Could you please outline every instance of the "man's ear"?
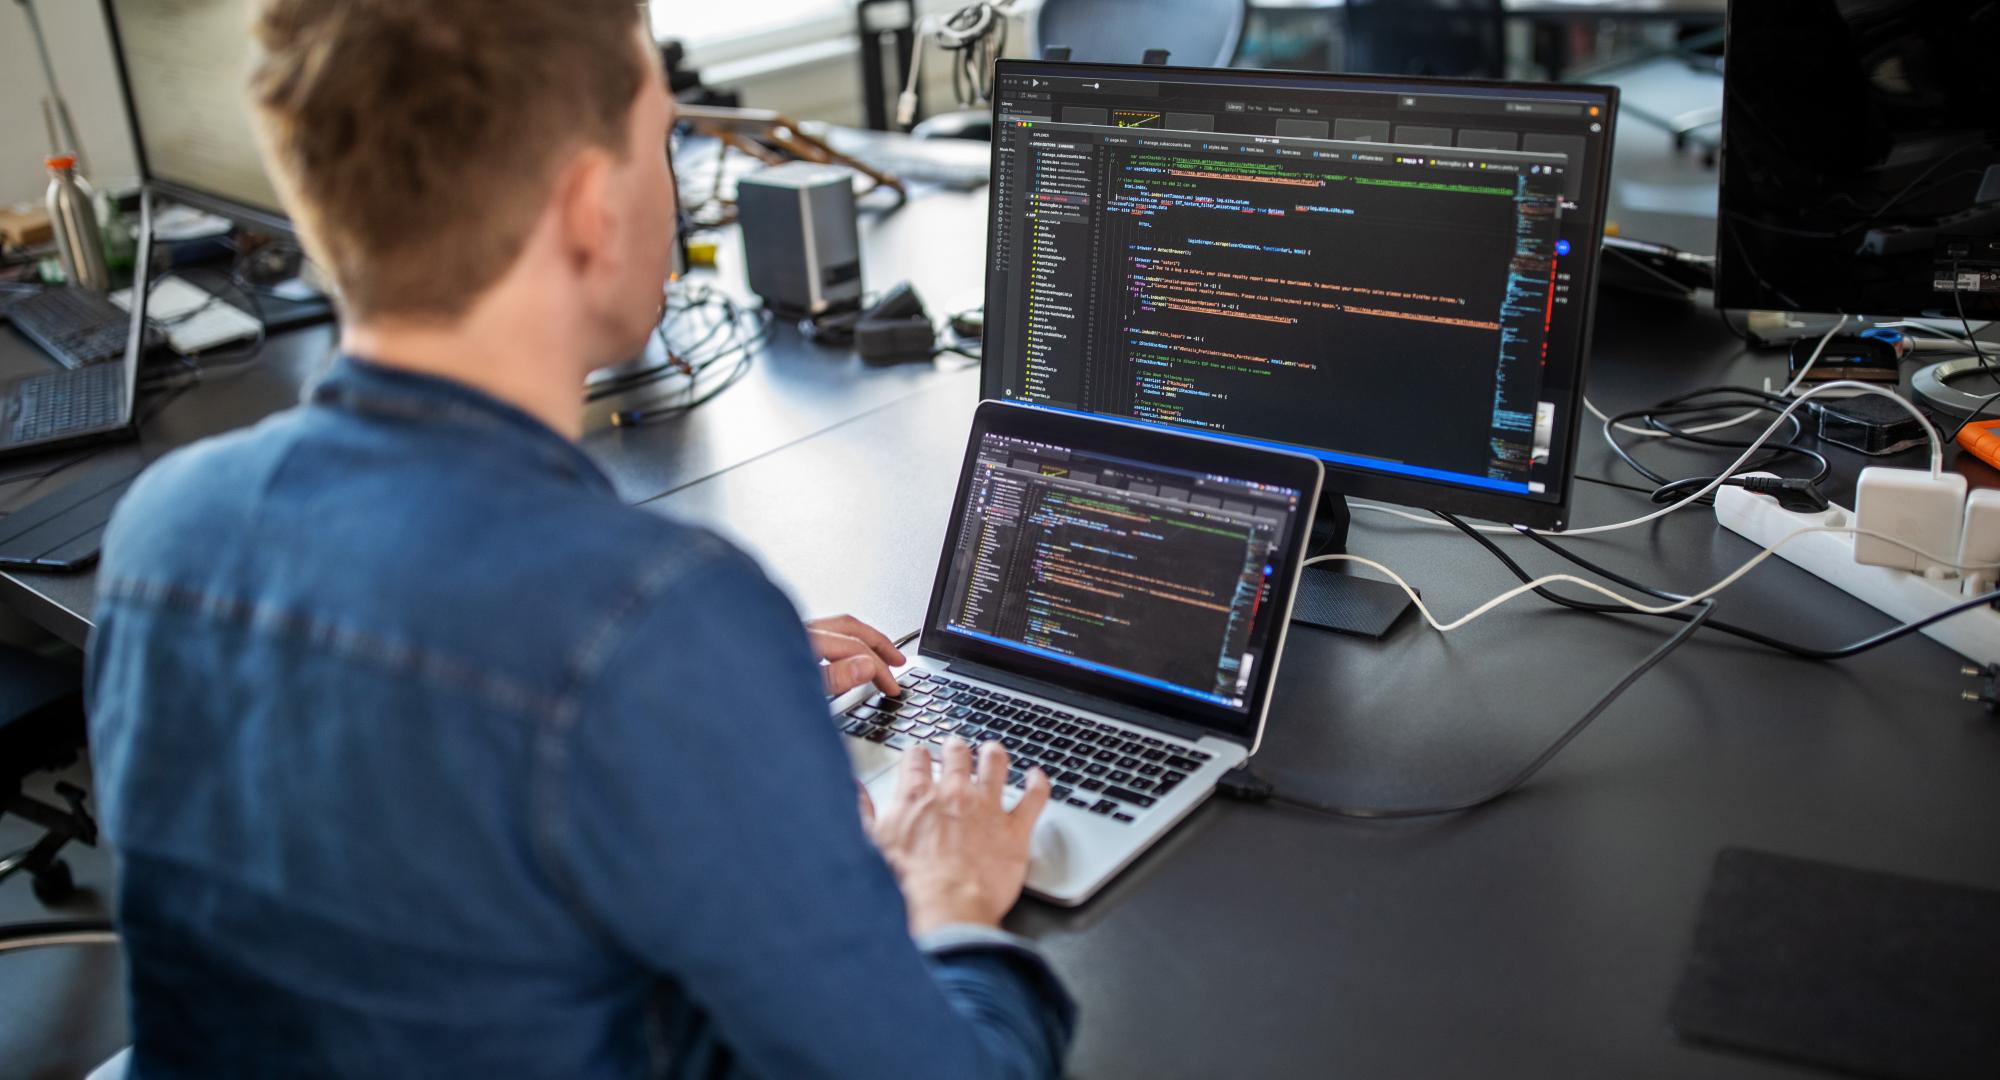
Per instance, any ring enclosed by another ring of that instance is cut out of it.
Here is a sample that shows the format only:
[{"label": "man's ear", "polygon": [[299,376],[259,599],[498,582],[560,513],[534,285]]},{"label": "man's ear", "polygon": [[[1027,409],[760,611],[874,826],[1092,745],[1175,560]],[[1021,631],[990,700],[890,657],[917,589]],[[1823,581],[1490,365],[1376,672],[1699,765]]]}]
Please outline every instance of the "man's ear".
[{"label": "man's ear", "polygon": [[588,273],[599,269],[611,252],[616,224],[611,190],[614,163],[610,155],[598,147],[589,147],[579,153],[566,164],[557,179],[552,197],[561,250],[573,273]]}]

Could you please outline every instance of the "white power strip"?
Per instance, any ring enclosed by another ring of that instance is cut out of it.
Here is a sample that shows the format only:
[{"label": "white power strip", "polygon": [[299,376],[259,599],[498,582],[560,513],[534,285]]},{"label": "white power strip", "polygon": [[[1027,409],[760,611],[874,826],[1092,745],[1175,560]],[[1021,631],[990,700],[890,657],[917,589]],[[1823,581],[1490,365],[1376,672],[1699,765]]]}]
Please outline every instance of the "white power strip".
[{"label": "white power strip", "polygon": [[[1958,577],[1934,579],[1906,571],[1856,563],[1854,534],[1814,533],[1797,537],[1778,550],[1778,555],[1830,582],[1901,622],[1915,621],[1967,599]],[[1715,512],[1719,523],[1761,547],[1775,544],[1802,528],[1815,526],[1852,527],[1853,512],[1837,506],[1818,514],[1795,513],[1781,508],[1775,499],[1726,485],[1716,491]],[[2000,612],[1986,606],[1958,614],[1923,629],[1924,634],[1978,663],[2000,663]]]}]

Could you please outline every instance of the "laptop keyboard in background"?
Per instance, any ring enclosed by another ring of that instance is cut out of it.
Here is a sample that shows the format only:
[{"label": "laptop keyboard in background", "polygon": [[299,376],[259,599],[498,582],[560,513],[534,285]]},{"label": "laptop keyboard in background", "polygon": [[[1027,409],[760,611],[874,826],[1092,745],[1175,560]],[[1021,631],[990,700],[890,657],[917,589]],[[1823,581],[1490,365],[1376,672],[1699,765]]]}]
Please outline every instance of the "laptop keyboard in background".
[{"label": "laptop keyboard in background", "polygon": [[[124,358],[127,347],[131,315],[104,297],[76,288],[55,287],[18,300],[6,312],[15,327],[66,368],[77,369]],[[149,324],[145,329],[144,348],[155,348],[165,340],[159,329]]]},{"label": "laptop keyboard in background", "polygon": [[19,410],[10,426],[10,441],[23,443],[58,437],[71,433],[89,433],[115,426],[123,415],[127,376],[124,364],[99,364],[77,370],[54,372],[22,380],[12,389],[13,405]]},{"label": "laptop keyboard in background", "polygon": [[974,745],[997,740],[1010,752],[1009,785],[1021,787],[1025,768],[1039,765],[1053,783],[1052,798],[1067,805],[1128,823],[1177,787],[1212,758],[1207,752],[1145,731],[1077,715],[989,688],[913,668],[898,680],[906,691],[899,699],[878,695],[848,710],[840,720],[847,735],[903,750],[926,744],[934,746],[953,734]]}]

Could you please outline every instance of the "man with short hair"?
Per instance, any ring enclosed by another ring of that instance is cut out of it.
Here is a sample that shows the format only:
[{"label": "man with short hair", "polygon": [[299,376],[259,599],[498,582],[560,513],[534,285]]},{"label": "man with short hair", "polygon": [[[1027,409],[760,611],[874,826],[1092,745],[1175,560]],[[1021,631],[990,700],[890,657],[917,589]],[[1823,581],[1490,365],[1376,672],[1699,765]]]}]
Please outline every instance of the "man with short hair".
[{"label": "man with short hair", "polygon": [[89,672],[92,738],[106,828],[119,856],[118,917],[129,960],[135,1076],[1053,1076],[1074,1026],[1072,1005],[1039,957],[996,927],[1023,887],[1030,828],[1050,789],[1036,772],[1016,809],[1002,809],[1007,760],[1000,746],[949,745],[935,780],[927,755],[909,755],[895,806],[862,809],[823,695],[872,682],[891,693],[900,652],[877,631],[849,618],[801,623],[754,563],[710,534],[626,507],[577,444],[585,373],[637,353],[657,321],[671,243],[670,100],[632,0],[263,0],[252,92],[267,162],[307,246],[339,286],[343,355],[299,408],[172,455],[150,470],[120,507],[106,541]]}]

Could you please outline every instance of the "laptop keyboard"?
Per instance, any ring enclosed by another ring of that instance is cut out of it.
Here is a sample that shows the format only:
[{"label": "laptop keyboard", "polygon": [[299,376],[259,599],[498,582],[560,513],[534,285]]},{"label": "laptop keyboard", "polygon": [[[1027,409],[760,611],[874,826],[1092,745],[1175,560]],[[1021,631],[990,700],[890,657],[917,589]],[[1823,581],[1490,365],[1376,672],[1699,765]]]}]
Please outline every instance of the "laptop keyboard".
[{"label": "laptop keyboard", "polygon": [[864,704],[851,707],[841,719],[845,734],[901,750],[939,743],[954,735],[974,745],[998,740],[1010,754],[1009,786],[1022,787],[1025,767],[1039,766],[1051,779],[1053,801],[1129,824],[1211,759],[1211,754],[1147,731],[1080,716],[983,686],[913,668],[898,680],[906,692],[897,699],[878,694]]},{"label": "laptop keyboard", "polygon": [[54,372],[22,380],[12,391],[18,412],[10,426],[9,439],[14,442],[32,442],[73,433],[90,433],[114,427],[123,416],[127,374],[124,364],[100,364],[75,370]]}]

